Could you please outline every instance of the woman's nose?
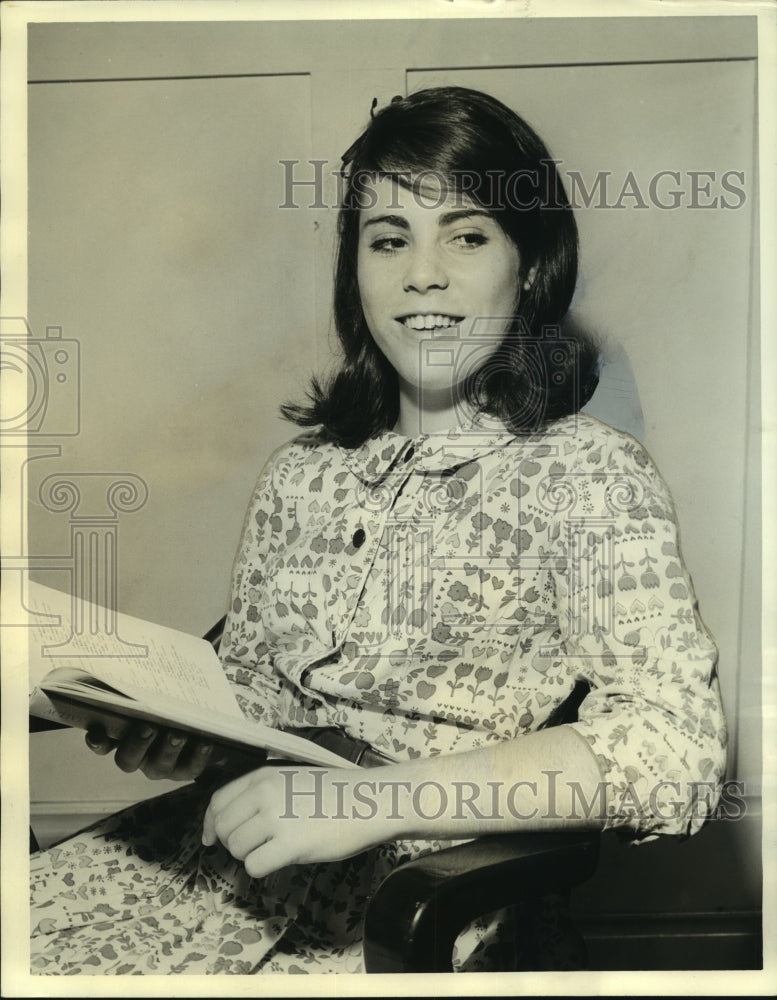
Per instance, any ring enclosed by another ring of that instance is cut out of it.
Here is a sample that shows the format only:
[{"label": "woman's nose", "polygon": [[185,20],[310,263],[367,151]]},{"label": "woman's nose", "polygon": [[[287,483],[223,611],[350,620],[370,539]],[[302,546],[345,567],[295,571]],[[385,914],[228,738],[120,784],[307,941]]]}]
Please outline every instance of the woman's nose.
[{"label": "woman's nose", "polygon": [[404,290],[424,293],[432,289],[443,289],[448,286],[449,280],[444,264],[439,253],[435,249],[418,247],[410,252],[406,257],[406,268],[403,281]]}]

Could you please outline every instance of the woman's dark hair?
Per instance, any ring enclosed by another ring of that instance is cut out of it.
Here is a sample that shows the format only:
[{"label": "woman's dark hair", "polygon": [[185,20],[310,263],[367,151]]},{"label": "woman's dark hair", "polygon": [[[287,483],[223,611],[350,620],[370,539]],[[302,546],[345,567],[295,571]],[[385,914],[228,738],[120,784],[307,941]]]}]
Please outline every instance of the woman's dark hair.
[{"label": "woman's dark hair", "polygon": [[[281,408],[284,416],[305,427],[320,424],[337,443],[351,448],[394,426],[398,416],[399,393],[396,374],[371,337],[362,309],[357,278],[360,203],[365,177],[391,176],[407,189],[417,189],[431,173],[448,191],[466,196],[490,213],[519,251],[522,268],[515,299],[520,298],[514,322],[496,353],[479,372],[468,375],[464,387],[465,397],[479,409],[501,418],[514,433],[526,433],[579,409],[590,397],[596,384],[597,351],[591,339],[577,332],[574,338],[558,337],[559,326],[569,307],[577,278],[577,227],[562,181],[545,145],[529,125],[501,102],[481,92],[459,87],[439,87],[395,99],[372,117],[368,126],[343,157],[345,188],[339,216],[333,315],[344,355],[340,369],[325,387],[314,377],[308,406],[288,404]],[[536,269],[530,289],[520,290],[531,266]]]}]

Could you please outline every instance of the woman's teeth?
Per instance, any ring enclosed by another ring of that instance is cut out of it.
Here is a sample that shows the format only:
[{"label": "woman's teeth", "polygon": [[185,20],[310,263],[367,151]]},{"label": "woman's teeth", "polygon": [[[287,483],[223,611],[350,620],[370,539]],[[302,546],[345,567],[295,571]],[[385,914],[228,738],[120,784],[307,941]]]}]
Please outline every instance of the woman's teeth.
[{"label": "woman's teeth", "polygon": [[427,330],[437,328],[446,328],[457,325],[461,322],[461,318],[437,314],[414,314],[403,318],[402,321],[405,326],[415,330]]}]

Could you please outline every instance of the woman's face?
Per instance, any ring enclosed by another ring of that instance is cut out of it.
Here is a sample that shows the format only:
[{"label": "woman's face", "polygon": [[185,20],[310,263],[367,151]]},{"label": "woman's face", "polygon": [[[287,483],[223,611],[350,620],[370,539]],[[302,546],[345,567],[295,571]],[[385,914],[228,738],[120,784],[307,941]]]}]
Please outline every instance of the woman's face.
[{"label": "woman's face", "polygon": [[375,342],[406,386],[433,391],[451,389],[482,366],[499,346],[514,316],[520,291],[521,261],[518,250],[491,215],[458,194],[446,198],[438,189],[408,190],[388,177],[361,186],[364,192],[360,214],[358,254],[358,282],[364,316]]}]

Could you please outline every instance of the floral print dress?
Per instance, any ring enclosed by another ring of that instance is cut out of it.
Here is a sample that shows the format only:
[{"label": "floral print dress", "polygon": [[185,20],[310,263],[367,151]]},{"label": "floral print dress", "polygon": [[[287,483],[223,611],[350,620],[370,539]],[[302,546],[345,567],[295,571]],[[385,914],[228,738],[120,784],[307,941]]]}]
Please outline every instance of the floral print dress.
[{"label": "floral print dress", "polygon": [[[486,418],[458,430],[411,439],[389,432],[347,451],[315,433],[300,436],[272,455],[252,496],[234,569],[232,601],[220,654],[245,714],[277,727],[336,726],[396,761],[475,749],[554,725],[574,691],[586,691],[572,727],[597,757],[606,795],[607,823],[635,841],[698,831],[716,804],[725,769],[726,732],[718,688],[716,648],[699,617],[690,578],[682,562],[672,499],[648,455],[633,438],[579,413],[532,435],[517,437]],[[442,846],[441,842],[396,841],[342,862],[290,867],[261,880],[251,879],[221,846],[204,850],[199,838],[209,790],[196,783],[125,811],[33,858],[33,973],[219,973],[362,971],[361,932],[365,905],[387,872],[406,859]],[[467,970],[501,964],[516,941],[502,912],[474,924],[457,942],[456,968]]]}]

